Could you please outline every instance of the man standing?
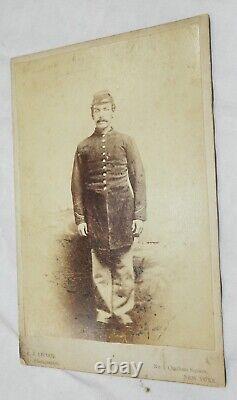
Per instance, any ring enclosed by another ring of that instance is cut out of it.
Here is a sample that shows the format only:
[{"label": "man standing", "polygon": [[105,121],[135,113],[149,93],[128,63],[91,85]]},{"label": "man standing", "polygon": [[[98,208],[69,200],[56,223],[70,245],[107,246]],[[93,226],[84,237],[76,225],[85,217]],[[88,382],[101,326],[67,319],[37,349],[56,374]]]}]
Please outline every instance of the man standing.
[{"label": "man standing", "polygon": [[134,306],[134,276],[132,250],[134,236],[139,236],[143,228],[143,222],[146,218],[146,193],[144,172],[139,152],[133,140],[129,136],[118,132],[112,128],[112,120],[115,110],[114,100],[109,92],[102,91],[95,94],[92,102],[91,111],[95,126],[93,134],[80,143],[76,150],[74,161],[71,186],[75,219],[80,236],[87,236],[90,240],[92,251],[92,268],[93,280],[96,291],[97,322],[108,323],[110,318],[115,317],[121,323],[127,325],[133,322],[129,314]]}]

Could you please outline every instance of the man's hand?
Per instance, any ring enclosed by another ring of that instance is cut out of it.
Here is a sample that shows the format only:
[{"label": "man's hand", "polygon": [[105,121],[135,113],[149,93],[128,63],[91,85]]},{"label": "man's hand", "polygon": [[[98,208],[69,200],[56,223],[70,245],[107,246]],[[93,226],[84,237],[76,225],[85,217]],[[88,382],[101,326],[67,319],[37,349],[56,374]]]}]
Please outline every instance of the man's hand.
[{"label": "man's hand", "polygon": [[84,237],[86,237],[88,233],[87,223],[83,222],[84,223],[81,223],[77,226],[78,230],[79,236]]},{"label": "man's hand", "polygon": [[136,219],[137,220],[133,220],[132,227],[132,233],[133,231],[134,236],[138,236],[142,233],[143,227],[143,222],[142,220]]}]

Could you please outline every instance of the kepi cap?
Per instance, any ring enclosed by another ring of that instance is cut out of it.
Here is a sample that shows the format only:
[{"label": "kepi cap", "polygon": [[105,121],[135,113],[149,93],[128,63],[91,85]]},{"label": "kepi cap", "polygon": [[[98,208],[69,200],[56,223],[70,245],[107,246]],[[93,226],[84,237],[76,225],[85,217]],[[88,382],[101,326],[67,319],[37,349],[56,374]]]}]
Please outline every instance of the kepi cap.
[{"label": "kepi cap", "polygon": [[112,103],[110,104],[114,105],[114,101],[112,95],[107,90],[103,90],[94,94],[92,102],[92,106],[105,103]]}]

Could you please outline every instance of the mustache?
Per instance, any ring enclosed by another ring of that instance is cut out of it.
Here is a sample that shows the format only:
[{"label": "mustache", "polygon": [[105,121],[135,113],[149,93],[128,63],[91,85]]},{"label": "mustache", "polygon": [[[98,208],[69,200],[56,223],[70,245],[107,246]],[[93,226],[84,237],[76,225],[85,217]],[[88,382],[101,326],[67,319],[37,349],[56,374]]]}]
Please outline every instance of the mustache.
[{"label": "mustache", "polygon": [[105,119],[99,118],[96,122],[109,122]]}]

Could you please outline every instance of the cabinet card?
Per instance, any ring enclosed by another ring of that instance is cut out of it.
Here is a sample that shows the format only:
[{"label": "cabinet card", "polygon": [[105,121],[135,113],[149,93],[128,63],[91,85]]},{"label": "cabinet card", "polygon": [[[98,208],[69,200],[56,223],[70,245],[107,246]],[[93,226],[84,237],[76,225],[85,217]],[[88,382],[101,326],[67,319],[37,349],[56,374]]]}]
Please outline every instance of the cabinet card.
[{"label": "cabinet card", "polygon": [[23,364],[182,382],[212,386],[224,386],[225,380],[222,335],[221,300],[218,243],[218,227],[213,120],[209,20],[207,14],[188,19],[12,59],[12,93],[14,118],[15,180],[18,250],[20,358]]}]

